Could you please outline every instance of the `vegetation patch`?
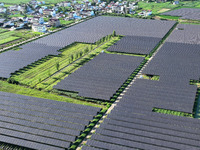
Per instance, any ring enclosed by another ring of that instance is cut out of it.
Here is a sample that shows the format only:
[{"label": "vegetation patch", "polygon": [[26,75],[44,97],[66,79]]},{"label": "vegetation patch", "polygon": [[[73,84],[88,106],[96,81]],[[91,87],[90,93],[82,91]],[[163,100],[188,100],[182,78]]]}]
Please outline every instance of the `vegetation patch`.
[{"label": "vegetation patch", "polygon": [[82,100],[77,100],[72,98],[61,96],[60,96],[56,93],[50,92],[40,91],[36,89],[33,89],[22,86],[17,85],[8,83],[9,82],[5,81],[0,80],[0,91],[11,93],[13,93],[23,95],[35,97],[49,99],[59,101],[72,103],[84,105],[88,105],[88,106],[104,108],[105,106],[89,102],[81,101]]},{"label": "vegetation patch", "polygon": [[154,80],[159,81],[160,76],[156,75],[143,74],[143,76],[142,74],[139,78],[151,80]]},{"label": "vegetation patch", "polygon": [[159,15],[160,19],[174,20],[177,20],[181,17],[179,16],[173,16],[163,15]]},{"label": "vegetation patch", "polygon": [[119,52],[107,51],[106,49],[105,53],[113,54],[124,55],[134,56],[139,57],[146,57],[148,55],[142,54],[135,54],[131,53]]},{"label": "vegetation patch", "polygon": [[76,43],[63,49],[61,54],[60,54],[56,56],[49,56],[38,61],[30,65],[19,71],[12,76],[16,81],[22,84],[31,86],[32,87],[36,86],[39,83],[48,77],[52,75],[59,70],[63,68],[75,60],[81,57],[81,56],[89,51],[89,46],[92,46],[88,44],[78,43]]},{"label": "vegetation patch", "polygon": [[165,114],[173,115],[177,116],[188,117],[193,118],[193,114],[184,112],[177,111],[165,109],[159,108],[153,108],[152,111],[155,112]]},{"label": "vegetation patch", "polygon": [[16,36],[15,37],[15,32],[11,31],[7,32],[5,32],[0,34],[0,45],[6,43],[11,42],[9,41],[13,41],[19,39],[21,38]]},{"label": "vegetation patch", "polygon": [[102,109],[100,113],[99,112],[97,116],[95,116],[95,117],[87,127],[77,139],[72,145],[70,148],[70,150],[75,150],[82,142],[87,136],[96,125],[106,112],[107,112],[108,108],[103,108],[105,109]]},{"label": "vegetation patch", "polygon": [[164,8],[160,10],[159,9],[158,13],[161,13],[171,10],[169,9]]}]

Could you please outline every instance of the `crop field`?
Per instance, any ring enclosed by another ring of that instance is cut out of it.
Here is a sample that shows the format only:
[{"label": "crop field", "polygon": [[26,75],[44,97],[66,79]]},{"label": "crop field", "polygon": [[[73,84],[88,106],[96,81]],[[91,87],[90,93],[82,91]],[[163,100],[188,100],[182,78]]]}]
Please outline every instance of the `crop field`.
[{"label": "crop field", "polygon": [[138,6],[144,10],[152,10],[153,15],[154,14],[156,14],[161,13],[159,12],[163,9],[167,9],[168,11],[177,7],[178,7],[177,5],[173,5],[169,2],[163,3],[158,3],[152,2],[148,3],[140,1],[138,5],[140,5]]},{"label": "crop field", "polygon": [[7,30],[5,29],[0,28],[0,32],[1,34],[5,32],[7,32]]},{"label": "crop field", "polygon": [[5,29],[1,29],[0,27],[0,47],[6,47],[10,45],[12,45],[21,41],[29,39],[36,36],[40,35],[41,33],[34,32],[25,30],[15,31],[9,31]]},{"label": "crop field", "polygon": [[6,43],[19,39],[21,38],[16,36],[15,37],[15,32],[9,31],[10,32],[5,32],[0,34],[0,45]]}]

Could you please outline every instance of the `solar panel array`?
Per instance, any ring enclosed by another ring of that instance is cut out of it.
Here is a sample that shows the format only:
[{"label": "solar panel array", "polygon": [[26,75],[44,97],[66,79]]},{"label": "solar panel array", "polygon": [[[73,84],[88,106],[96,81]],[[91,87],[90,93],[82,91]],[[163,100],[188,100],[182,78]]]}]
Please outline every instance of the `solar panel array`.
[{"label": "solar panel array", "polygon": [[[130,87],[127,91],[125,95],[128,94],[130,98],[122,97],[120,101],[107,117],[100,125],[90,139],[88,139],[86,145],[82,149],[84,150],[113,149],[123,149],[130,150],[134,149],[157,150],[191,149],[198,150],[200,149],[200,128],[199,126],[200,120],[196,119],[188,118],[156,113],[149,110],[149,109],[153,102],[155,104],[157,103],[150,98],[147,98],[145,92],[146,88],[143,87],[150,85],[147,81],[146,84],[137,88],[139,90],[132,92],[138,84]],[[131,94],[140,91],[140,98],[136,97],[135,98],[135,94]],[[151,82],[157,82],[156,80]],[[173,105],[173,102],[170,104]]]},{"label": "solar panel array", "polygon": [[93,43],[106,36],[112,33],[114,29],[118,35],[123,35],[148,37],[161,38],[169,31],[169,29],[176,23],[172,21],[167,21],[151,20],[130,18],[114,17],[104,17],[100,16],[89,20],[58,32],[31,42],[20,47],[21,49],[18,51],[8,51],[0,54],[0,64],[1,68],[0,77],[9,78],[11,73],[13,73],[18,70],[28,65],[29,64],[49,55],[56,55],[60,52],[57,51],[75,42]]},{"label": "solar panel array", "polygon": [[144,59],[143,57],[138,57],[123,55],[119,55],[102,53],[97,56],[92,60],[60,82],[56,85],[55,84],[54,88],[68,91],[77,91],[79,96],[95,98],[98,99],[109,100],[117,90],[126,80],[131,74],[140,64]]},{"label": "solar panel array", "polygon": [[[173,101],[177,103],[181,103],[182,104],[187,103],[187,106],[178,107],[172,106],[172,108],[175,107],[174,110],[177,110],[185,112],[192,112],[196,93],[198,87],[189,84],[190,80],[199,80],[200,76],[200,62],[199,58],[200,54],[199,48],[200,49],[199,41],[194,39],[192,43],[191,40],[194,36],[198,35],[197,29],[200,29],[200,27],[193,25],[180,25],[176,28],[182,28],[182,30],[175,30],[170,36],[167,41],[154,57],[144,69],[142,73],[144,74],[159,75],[160,77],[157,88],[168,87],[170,88],[165,92],[169,92],[176,89],[180,90],[176,96]],[[183,37],[183,40],[178,40],[181,38],[175,38],[184,34],[186,38]],[[173,96],[173,94],[168,94],[168,96]],[[195,31],[190,32],[193,28]],[[183,91],[186,90],[187,92]],[[161,107],[164,108],[166,107]]]},{"label": "solar panel array", "polygon": [[167,39],[167,42],[177,43],[192,44],[200,44],[200,35],[199,30],[200,32],[200,26],[198,25],[183,24],[179,24],[176,29],[177,30],[174,30],[170,36],[171,37]]},{"label": "solar panel array", "polygon": [[63,150],[70,147],[71,142],[74,142],[76,138],[81,133],[93,118],[100,110],[100,108],[97,108],[88,106],[55,101],[46,99],[37,98],[26,96],[8,93],[0,92],[0,142],[3,142],[20,146],[32,149],[47,150]]},{"label": "solar panel array", "polygon": [[181,16],[181,19],[185,19],[196,20],[200,20],[200,9],[188,8],[180,8],[182,9],[178,9],[163,13],[161,14],[165,15],[176,16]]},{"label": "solar panel array", "polygon": [[160,42],[162,38],[147,37],[137,36],[126,36],[106,50],[110,51],[126,53],[145,54],[149,54],[156,46]]},{"label": "solar panel array", "polygon": [[[188,39],[181,43],[180,39],[175,40],[177,30],[175,30],[169,37],[167,41],[172,41],[173,38],[175,42],[166,42],[163,46],[144,69],[141,74],[160,75],[159,81],[142,79],[136,79],[122,97],[111,112],[104,120],[97,129],[95,133],[82,148],[84,150],[89,149],[93,150],[98,149],[145,149],[152,150],[189,149],[200,150],[200,120],[192,118],[176,116],[152,112],[153,107],[177,111],[192,113],[197,89],[196,85],[189,85],[190,79],[194,79],[199,80],[200,74],[200,62],[199,58],[200,54],[200,44],[188,44]],[[185,28],[196,28],[196,25],[184,25]],[[189,40],[195,34],[187,34]]]}]

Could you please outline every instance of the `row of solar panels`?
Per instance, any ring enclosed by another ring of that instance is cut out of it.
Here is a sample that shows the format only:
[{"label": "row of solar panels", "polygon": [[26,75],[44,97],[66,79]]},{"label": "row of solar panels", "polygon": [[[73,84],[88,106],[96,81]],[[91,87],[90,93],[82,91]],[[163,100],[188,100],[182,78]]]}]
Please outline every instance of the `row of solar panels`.
[{"label": "row of solar panels", "polygon": [[24,147],[34,149],[38,149],[42,150],[47,149],[62,149],[69,148],[72,142],[74,142],[76,139],[89,123],[93,118],[101,109],[93,107],[56,101],[44,99],[25,96],[10,93],[0,92],[0,142],[3,142]]},{"label": "row of solar panels", "polygon": [[[156,75],[160,75],[159,81],[143,79],[136,79],[126,91],[109,115],[104,120],[97,129],[95,133],[82,148],[83,150],[88,149],[137,149],[160,150],[181,149],[191,149],[200,150],[200,120],[192,118],[182,117],[152,112],[154,107],[171,110],[192,113],[197,89],[196,85],[189,85],[190,79],[194,79],[199,80],[200,71],[199,70],[200,66],[199,57],[199,44],[193,45],[184,43],[177,43],[175,40],[174,43],[170,42],[165,43],[163,46],[144,69],[141,74]],[[176,30],[169,36],[168,41],[172,37],[176,36]]]},{"label": "row of solar panels", "polygon": [[170,36],[171,37],[167,39],[167,42],[179,43],[192,44],[200,44],[200,37],[199,33],[200,27],[199,25],[181,24],[180,23]]},{"label": "row of solar panels", "polygon": [[131,18],[111,17],[95,17],[95,18],[84,22],[63,30],[50,35],[31,42],[21,46],[19,51],[8,51],[0,54],[0,64],[1,68],[0,77],[9,78],[11,74],[20,69],[46,56],[51,55],[56,55],[59,53],[58,50],[71,44],[75,42],[93,43],[106,36],[112,33],[114,29],[118,35],[124,35],[149,37],[162,38],[169,30],[173,26],[175,22],[171,21],[146,20],[140,19]]},{"label": "row of solar panels", "polygon": [[160,42],[162,38],[147,37],[137,36],[126,36],[121,39],[121,40],[117,42],[112,46],[107,49],[108,51],[115,52],[129,53],[140,54],[149,54],[156,46]]},{"label": "row of solar panels", "polygon": [[56,85],[55,84],[54,88],[59,89],[70,91],[75,91],[79,93],[79,96],[89,97],[106,100],[109,100],[117,90],[126,80],[131,74],[140,64],[144,59],[145,58],[140,57],[128,56],[102,53],[89,62],[69,76]]},{"label": "row of solar panels", "polygon": [[[126,92],[124,96],[120,100],[114,108],[96,131],[95,133],[82,149],[148,149],[157,150],[164,149],[162,150],[177,149],[193,149],[198,150],[200,146],[200,130],[199,126],[200,120],[195,119],[191,118],[181,117],[163,114],[152,112],[152,107],[157,106],[157,102],[147,96],[152,97],[152,95],[159,95],[159,92],[155,93],[145,93],[146,89],[145,86],[149,86],[148,80],[142,79],[137,79],[136,82],[140,81],[146,81],[146,84],[143,83],[141,86],[136,86],[140,84],[134,83]],[[160,102],[164,107],[166,102],[167,103],[171,104],[171,109],[176,108],[173,101],[169,101],[168,99],[163,99],[160,97]],[[166,94],[169,99],[171,94]],[[139,94],[136,98],[135,93]],[[160,81],[151,81],[156,83]],[[153,89],[153,86],[148,90]],[[176,98],[173,99],[176,101]],[[130,95],[127,97],[125,96]]]},{"label": "row of solar panels", "polygon": [[196,20],[200,20],[200,9],[188,8],[180,8],[182,9],[178,9],[170,11],[163,13],[161,14],[165,15],[176,16],[180,16],[181,19],[185,19]]}]

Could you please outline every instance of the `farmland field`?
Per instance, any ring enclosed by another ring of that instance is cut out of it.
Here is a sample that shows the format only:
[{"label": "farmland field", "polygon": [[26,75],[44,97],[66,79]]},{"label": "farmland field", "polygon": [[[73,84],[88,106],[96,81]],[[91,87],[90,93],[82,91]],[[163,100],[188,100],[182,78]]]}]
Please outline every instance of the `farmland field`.
[{"label": "farmland field", "polygon": [[0,28],[0,33],[7,32],[7,30],[5,29]]},{"label": "farmland field", "polygon": [[40,35],[41,33],[34,32],[26,30],[11,31],[5,30],[7,29],[1,29],[0,27],[0,47],[2,44],[4,48],[5,47],[9,45],[7,44],[14,44],[20,41],[14,41],[17,40],[26,40],[36,36]]},{"label": "farmland field", "polygon": [[[89,46],[89,44],[83,44],[80,43],[76,44],[72,47],[66,48],[60,56],[56,56],[49,60],[36,67],[33,68],[20,75],[15,77],[15,80],[19,81],[20,83],[32,86],[34,86],[39,82],[43,80],[49,76],[55,73],[55,72],[59,70],[56,67],[58,61],[59,63],[59,68],[62,68],[68,65],[70,62],[71,57],[70,57],[72,53],[74,54],[78,53],[77,54],[84,50],[85,48]],[[75,57],[74,59],[76,59]],[[47,66],[49,67],[46,67]]]},{"label": "farmland field", "polygon": [[0,34],[0,44],[2,44],[13,41],[17,39],[20,39],[20,37],[16,37],[15,34],[15,32],[13,31],[8,31],[10,32],[5,32]]},{"label": "farmland field", "polygon": [[138,6],[144,10],[152,10],[153,14],[157,14],[161,12],[160,11],[164,9],[166,10],[170,10],[179,6],[175,5],[173,5],[169,2],[163,3],[153,3],[155,2],[148,3],[140,1],[138,5],[140,5]]}]

